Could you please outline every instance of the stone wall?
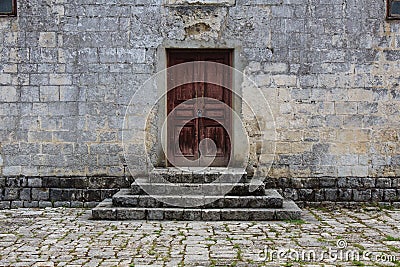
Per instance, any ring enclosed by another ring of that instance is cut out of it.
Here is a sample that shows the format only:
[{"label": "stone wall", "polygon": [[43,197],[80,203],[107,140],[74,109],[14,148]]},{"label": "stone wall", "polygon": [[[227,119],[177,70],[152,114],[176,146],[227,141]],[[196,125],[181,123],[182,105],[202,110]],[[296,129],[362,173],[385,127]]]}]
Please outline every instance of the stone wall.
[{"label": "stone wall", "polygon": [[93,207],[104,199],[109,198],[114,194],[119,191],[119,188],[128,187],[133,182],[131,178],[111,177],[97,177],[99,176],[85,177],[29,177],[19,176],[17,177],[10,177],[0,178],[0,185],[2,192],[0,204],[0,209],[10,208],[49,207]]},{"label": "stone wall", "polygon": [[[28,186],[31,179],[58,179],[84,177],[84,181],[111,179],[109,187],[100,187],[101,182],[88,183],[81,187],[69,183],[70,189],[92,190],[97,188],[112,189],[127,186],[129,180],[121,142],[121,129],[124,113],[135,90],[160,69],[159,54],[165,48],[190,44],[194,47],[228,47],[239,49],[236,67],[257,82],[270,104],[275,120],[277,135],[275,161],[267,177],[283,181],[300,178],[306,181],[326,177],[334,179],[391,179],[400,175],[400,74],[400,24],[395,21],[385,21],[385,1],[359,0],[257,0],[197,1],[125,0],[121,1],[89,0],[72,1],[58,0],[18,0],[18,17],[0,17],[0,96],[1,188],[0,201],[28,201],[37,201],[33,188],[62,188],[61,183],[53,187],[42,182],[40,186]],[[261,159],[272,155],[260,155],[252,164],[256,166]],[[46,201],[64,201],[57,198],[51,199],[51,192]],[[18,194],[10,193],[9,188],[17,188]],[[17,187],[14,183],[15,179],[22,181]],[[365,201],[374,200],[367,194]],[[315,196],[309,201],[319,201]],[[397,191],[394,201],[400,197]]]},{"label": "stone wall", "polygon": [[280,193],[285,197],[295,200],[299,204],[303,206],[308,206],[312,205],[325,206],[339,205],[349,207],[360,204],[391,205],[398,208],[400,207],[400,178],[380,178],[336,177],[315,177],[313,178],[279,178],[281,179],[270,178],[266,179],[266,186],[273,188],[277,188]]}]

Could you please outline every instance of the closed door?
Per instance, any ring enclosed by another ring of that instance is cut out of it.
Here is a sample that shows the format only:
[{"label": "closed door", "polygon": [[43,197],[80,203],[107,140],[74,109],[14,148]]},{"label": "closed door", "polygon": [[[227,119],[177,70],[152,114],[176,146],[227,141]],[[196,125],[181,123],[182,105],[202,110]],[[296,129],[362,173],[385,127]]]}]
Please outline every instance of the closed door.
[{"label": "closed door", "polygon": [[[171,89],[167,94],[168,130],[168,157],[170,165],[187,166],[227,166],[231,152],[231,141],[229,135],[231,128],[231,114],[232,94],[230,90],[220,85],[231,84],[232,76],[228,68],[218,64],[193,63],[187,64],[182,68],[174,68],[168,72],[168,80],[169,84],[179,81],[197,81],[182,84]],[[230,50],[199,50],[177,49],[168,51],[168,67],[183,63],[203,61],[215,62],[231,66],[232,54]],[[215,81],[211,84],[204,81]]]}]

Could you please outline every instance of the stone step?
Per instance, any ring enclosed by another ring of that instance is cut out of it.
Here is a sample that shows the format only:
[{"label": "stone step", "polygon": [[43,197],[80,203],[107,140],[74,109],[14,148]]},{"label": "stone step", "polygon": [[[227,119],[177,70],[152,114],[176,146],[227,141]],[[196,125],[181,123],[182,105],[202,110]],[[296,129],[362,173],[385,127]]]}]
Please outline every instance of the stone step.
[{"label": "stone step", "polygon": [[180,195],[167,195],[143,195],[131,194],[129,189],[122,189],[112,197],[114,207],[115,206],[122,207],[148,207],[153,208],[166,207],[164,208],[173,207],[191,207],[214,208],[281,208],[283,204],[283,198],[277,191],[272,189],[266,190],[264,195],[260,196],[246,195],[248,196],[221,196],[202,194],[204,195]]},{"label": "stone step", "polygon": [[228,208],[218,209],[196,208],[165,208],[161,207],[157,208],[127,207],[114,207],[112,203],[112,199],[106,199],[95,208],[92,211],[92,218],[96,220],[165,220],[204,221],[226,221],[230,220],[241,221],[260,221],[283,220],[295,220],[301,218],[301,210],[293,201],[285,200],[282,208],[275,209],[269,208]]},{"label": "stone step", "polygon": [[164,179],[165,180],[171,183],[212,183],[218,179],[218,182],[225,183],[229,183],[246,182],[250,179],[248,179],[246,171],[240,169],[234,168],[199,168],[191,167],[189,168],[157,168],[151,171],[148,177],[140,177],[148,180],[149,183],[164,183]]},{"label": "stone step", "polygon": [[137,178],[135,182],[131,186],[131,194],[138,195],[144,194],[161,195],[207,195],[211,196],[218,195],[216,196],[227,195],[238,196],[255,195],[260,196],[265,195],[265,187],[263,181],[253,182],[253,184],[245,183],[206,183],[202,184],[196,183],[149,183],[147,179],[143,179]]}]

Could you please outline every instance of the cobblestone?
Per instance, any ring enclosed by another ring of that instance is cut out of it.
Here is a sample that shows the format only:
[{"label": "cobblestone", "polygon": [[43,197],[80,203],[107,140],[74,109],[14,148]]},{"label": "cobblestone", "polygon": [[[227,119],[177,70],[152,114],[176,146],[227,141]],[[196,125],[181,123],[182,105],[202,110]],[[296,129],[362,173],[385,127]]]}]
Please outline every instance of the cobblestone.
[{"label": "cobblestone", "polygon": [[[333,210],[311,208],[304,210],[303,220],[280,222],[166,222],[126,221],[122,222],[96,221],[90,219],[90,210],[62,208],[2,210],[0,214],[0,266],[224,266],[228,265],[247,266],[364,266],[398,266],[400,258],[400,210],[380,209],[373,207],[354,210],[343,209]],[[337,261],[318,258],[324,251],[342,251]],[[312,251],[316,253],[315,261],[297,260],[294,252],[305,253]],[[274,255],[274,251],[290,251],[291,257],[284,257],[280,259],[266,259],[264,255]],[[355,252],[360,255],[360,259],[351,257]],[[368,253],[369,257],[363,257],[363,253]],[[383,261],[382,255],[386,257],[387,262]],[[347,253],[349,258],[342,257]]]}]

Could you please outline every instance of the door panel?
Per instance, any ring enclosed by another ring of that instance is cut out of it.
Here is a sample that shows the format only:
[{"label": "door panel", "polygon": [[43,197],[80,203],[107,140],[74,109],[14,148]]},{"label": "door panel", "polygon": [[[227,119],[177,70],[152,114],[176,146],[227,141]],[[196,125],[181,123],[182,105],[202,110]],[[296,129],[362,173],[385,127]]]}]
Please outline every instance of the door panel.
[{"label": "door panel", "polygon": [[[216,145],[216,152],[217,156],[221,157],[224,156],[227,138],[226,137],[226,132],[224,128],[219,125],[215,124],[217,125],[212,126],[211,123],[207,123],[204,127],[204,138],[208,138],[212,140],[213,140]],[[211,146],[207,146],[206,152],[206,156],[209,156],[211,151],[212,151]]]},{"label": "door panel", "polygon": [[[195,130],[196,132],[196,127],[194,123],[192,124],[187,124],[182,127],[175,127],[175,138],[180,138],[174,140],[179,140],[179,147],[183,156],[188,157],[195,157],[195,153],[196,145],[195,141],[196,139]],[[179,156],[179,151],[175,151],[175,156]]]},{"label": "door panel", "polygon": [[[193,162],[193,165],[186,160],[194,161],[202,157],[207,158],[216,153],[215,159],[210,166],[227,166],[231,151],[231,141],[228,134],[231,130],[231,110],[226,106],[231,107],[232,97],[231,91],[218,85],[204,82],[195,82],[177,86],[168,92],[167,97],[167,113],[169,114],[167,131],[168,145],[168,159],[176,164],[180,166],[181,163],[186,166],[200,166],[203,164],[199,161]],[[232,75],[223,67],[216,65],[208,65],[197,63],[193,65],[189,64],[183,69],[168,71],[168,75],[167,79],[170,84],[174,84],[181,79],[189,80],[210,78],[222,84],[231,84]],[[231,50],[202,50],[172,49],[168,51],[168,67],[187,62],[200,61],[211,61],[231,66]],[[213,140],[214,144],[210,143],[209,140]],[[201,143],[204,147],[198,147]]]}]

